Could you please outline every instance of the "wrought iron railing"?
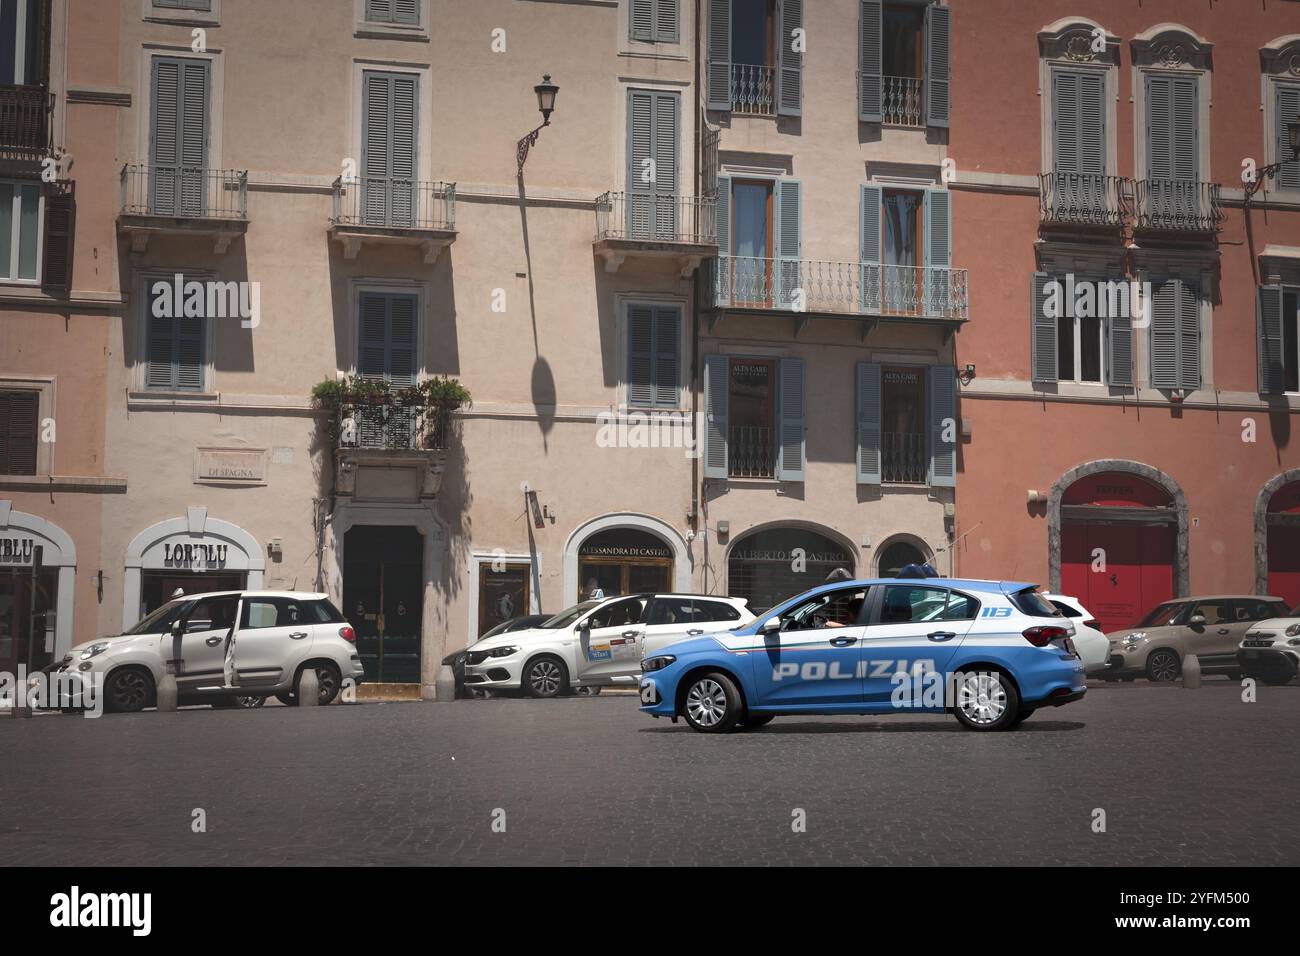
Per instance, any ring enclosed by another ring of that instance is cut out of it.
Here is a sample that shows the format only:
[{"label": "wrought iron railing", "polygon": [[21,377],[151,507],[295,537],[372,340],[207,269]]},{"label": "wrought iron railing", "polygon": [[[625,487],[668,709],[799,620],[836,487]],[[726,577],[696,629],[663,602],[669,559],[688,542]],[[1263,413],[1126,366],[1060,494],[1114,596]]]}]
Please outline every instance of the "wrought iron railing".
[{"label": "wrought iron railing", "polygon": [[967,270],[938,267],[899,266],[860,262],[720,256],[714,269],[715,303],[718,307],[875,316],[906,316],[922,318],[965,320],[969,313]]},{"label": "wrought iron railing", "polygon": [[884,124],[914,127],[921,127],[925,125],[925,117],[923,93],[923,80],[911,77],[883,76],[883,120]]},{"label": "wrought iron railing", "polygon": [[731,426],[729,430],[727,452],[729,476],[733,477],[774,478],[776,461],[775,430],[770,427],[754,426]]},{"label": "wrought iron railing", "polygon": [[366,177],[345,181],[341,177],[333,183],[333,222],[338,225],[420,230],[453,230],[455,226],[456,185],[448,183]]},{"label": "wrought iron railing", "polygon": [[53,96],[43,86],[5,85],[0,85],[0,149],[15,150],[28,153],[40,153],[49,149],[49,122],[53,106]]},{"label": "wrought iron railing", "polygon": [[1075,224],[1106,226],[1121,226],[1126,218],[1126,196],[1125,185],[1128,181],[1123,177],[1093,174],[1055,172],[1040,175],[1040,202],[1041,220],[1046,223]]},{"label": "wrought iron railing", "polygon": [[185,218],[247,220],[247,171],[219,170],[200,167],[126,164],[121,171],[121,207],[124,214]]},{"label": "wrought iron railing", "polygon": [[920,433],[881,432],[882,477],[885,482],[924,484],[928,479],[928,452],[925,435]]},{"label": "wrought iron railing", "polygon": [[731,69],[731,108],[734,113],[770,116],[776,113],[775,95],[775,70],[770,66],[733,63]]},{"label": "wrought iron railing", "polygon": [[423,404],[375,403],[371,404],[344,404],[339,407],[339,447],[352,449],[445,451],[448,447],[453,419],[454,406],[445,404]]},{"label": "wrought iron railing", "polygon": [[716,196],[701,197],[651,193],[610,191],[596,199],[597,239],[613,239],[669,242],[712,245],[716,243],[715,227]]},{"label": "wrought iron railing", "polygon": [[1139,180],[1136,185],[1137,224],[1140,228],[1184,232],[1214,232],[1223,219],[1220,203],[1220,185],[1215,183],[1162,179]]}]

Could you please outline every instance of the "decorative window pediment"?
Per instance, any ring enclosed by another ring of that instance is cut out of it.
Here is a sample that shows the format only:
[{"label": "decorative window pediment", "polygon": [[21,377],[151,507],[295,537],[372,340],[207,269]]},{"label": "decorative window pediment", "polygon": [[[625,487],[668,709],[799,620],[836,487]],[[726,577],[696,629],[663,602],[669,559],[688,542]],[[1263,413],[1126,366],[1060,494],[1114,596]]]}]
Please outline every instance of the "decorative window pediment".
[{"label": "decorative window pediment", "polygon": [[1135,37],[1131,44],[1134,64],[1139,67],[1151,67],[1165,69],[1187,69],[1205,71],[1212,69],[1212,55],[1213,45],[1187,28],[1172,24],[1161,24]]},{"label": "decorative window pediment", "polygon": [[1048,25],[1038,35],[1041,57],[1045,59],[1079,63],[1089,63],[1101,66],[1118,66],[1120,40],[1100,25],[1082,18],[1067,18]]},{"label": "decorative window pediment", "polygon": [[1278,37],[1260,50],[1262,73],[1282,79],[1300,80],[1300,34]]}]

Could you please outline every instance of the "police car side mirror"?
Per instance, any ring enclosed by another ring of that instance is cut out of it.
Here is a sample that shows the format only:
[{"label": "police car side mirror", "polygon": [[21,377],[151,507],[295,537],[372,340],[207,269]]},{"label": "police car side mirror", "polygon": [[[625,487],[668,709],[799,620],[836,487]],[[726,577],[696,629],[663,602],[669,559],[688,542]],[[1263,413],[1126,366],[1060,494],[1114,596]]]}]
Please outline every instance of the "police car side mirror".
[{"label": "police car side mirror", "polygon": [[172,638],[178,638],[182,636],[184,632],[184,622],[178,618],[172,622],[170,631]]},{"label": "police car side mirror", "polygon": [[780,619],[774,616],[766,620],[762,625],[759,632],[766,635],[779,632],[780,628]]},{"label": "police car side mirror", "polygon": [[1194,626],[1202,626],[1206,624],[1206,619],[1204,615],[1197,614],[1190,617],[1189,623]]}]

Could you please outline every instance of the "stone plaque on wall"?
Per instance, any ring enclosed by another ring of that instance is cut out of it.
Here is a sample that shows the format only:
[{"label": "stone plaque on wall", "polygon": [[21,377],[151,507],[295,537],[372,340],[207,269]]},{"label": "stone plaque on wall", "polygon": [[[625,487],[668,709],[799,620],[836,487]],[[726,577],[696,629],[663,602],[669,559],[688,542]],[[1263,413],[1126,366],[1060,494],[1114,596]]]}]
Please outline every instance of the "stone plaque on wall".
[{"label": "stone plaque on wall", "polygon": [[254,485],[265,484],[266,449],[196,447],[195,452],[195,483],[243,484]]}]

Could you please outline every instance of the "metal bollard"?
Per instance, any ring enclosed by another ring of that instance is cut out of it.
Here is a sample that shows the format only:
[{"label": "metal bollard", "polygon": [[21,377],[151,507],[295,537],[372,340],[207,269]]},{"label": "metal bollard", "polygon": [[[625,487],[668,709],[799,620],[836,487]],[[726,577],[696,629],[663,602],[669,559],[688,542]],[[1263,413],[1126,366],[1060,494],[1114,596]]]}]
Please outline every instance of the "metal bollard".
[{"label": "metal bollard", "polygon": [[435,684],[435,700],[439,702],[450,702],[455,700],[455,684],[454,671],[450,665],[440,665]]},{"label": "metal bollard", "polygon": [[314,707],[319,705],[319,680],[314,667],[308,667],[300,674],[297,690],[298,706]]},{"label": "metal bollard", "polygon": [[1183,687],[1187,689],[1195,689],[1201,687],[1201,668],[1198,657],[1192,654],[1188,654],[1184,658],[1182,668]]},{"label": "metal bollard", "polygon": [[156,708],[158,712],[176,712],[178,708],[178,687],[175,675],[169,667],[160,680],[156,688]]}]

